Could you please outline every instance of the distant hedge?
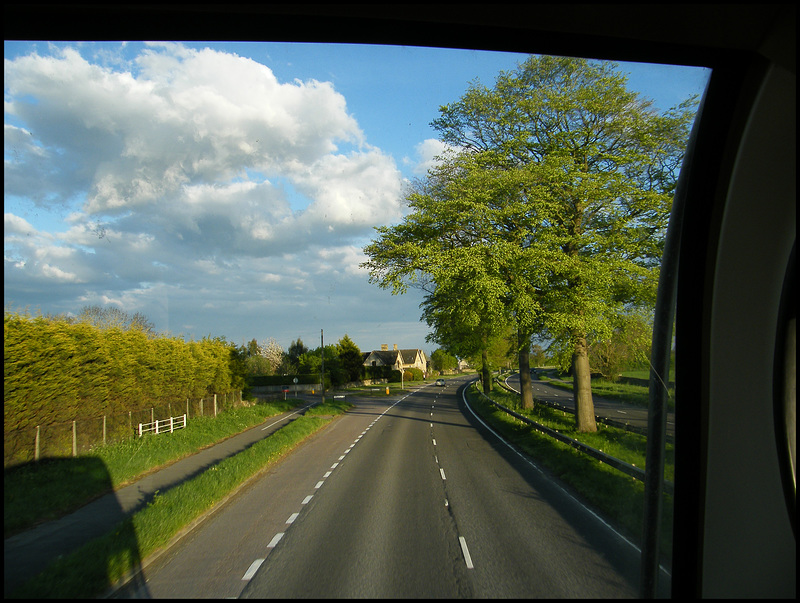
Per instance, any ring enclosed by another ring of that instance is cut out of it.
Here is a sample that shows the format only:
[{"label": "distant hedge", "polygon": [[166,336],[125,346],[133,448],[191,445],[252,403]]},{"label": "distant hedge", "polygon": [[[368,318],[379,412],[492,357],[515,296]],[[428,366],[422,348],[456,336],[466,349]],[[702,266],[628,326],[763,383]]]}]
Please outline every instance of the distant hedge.
[{"label": "distant hedge", "polygon": [[61,318],[33,317],[6,312],[4,316],[4,432],[78,419],[131,411],[150,406],[236,391],[244,388],[244,363],[235,346],[220,339],[206,339],[187,342],[179,338],[149,335],[139,329],[102,328]]}]

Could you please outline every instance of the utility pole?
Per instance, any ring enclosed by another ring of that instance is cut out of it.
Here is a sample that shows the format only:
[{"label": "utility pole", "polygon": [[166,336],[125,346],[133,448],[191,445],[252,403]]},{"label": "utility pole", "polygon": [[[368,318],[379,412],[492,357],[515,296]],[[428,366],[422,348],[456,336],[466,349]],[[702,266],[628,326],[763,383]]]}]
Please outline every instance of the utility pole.
[{"label": "utility pole", "polygon": [[321,330],[321,359],[322,357],[321,366],[321,370],[322,372],[321,377],[321,381],[322,387],[321,385],[322,405],[325,401],[325,397],[324,368],[324,336],[322,328]]}]

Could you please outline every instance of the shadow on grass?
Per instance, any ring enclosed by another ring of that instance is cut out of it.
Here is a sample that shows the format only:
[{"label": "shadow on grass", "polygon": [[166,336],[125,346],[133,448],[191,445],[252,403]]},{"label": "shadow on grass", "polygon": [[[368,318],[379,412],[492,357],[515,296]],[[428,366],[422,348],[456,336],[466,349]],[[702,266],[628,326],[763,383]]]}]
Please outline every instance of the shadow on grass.
[{"label": "shadow on grass", "polygon": [[[61,598],[81,596],[89,590],[100,594],[109,589],[120,576],[120,567],[133,567],[139,570],[141,565],[140,549],[133,525],[114,496],[103,496],[66,517],[41,523],[30,529],[4,539],[4,597]],[[92,457],[46,459],[4,470],[4,483],[15,483],[14,488],[4,488],[4,522],[6,526],[15,523],[11,513],[24,513],[25,501],[57,496],[57,488],[81,487],[97,494],[113,490],[109,472],[102,460]],[[83,563],[77,564],[73,552],[83,551]],[[42,481],[42,475],[53,475],[53,482]],[[95,558],[93,563],[85,563],[87,556]]]}]

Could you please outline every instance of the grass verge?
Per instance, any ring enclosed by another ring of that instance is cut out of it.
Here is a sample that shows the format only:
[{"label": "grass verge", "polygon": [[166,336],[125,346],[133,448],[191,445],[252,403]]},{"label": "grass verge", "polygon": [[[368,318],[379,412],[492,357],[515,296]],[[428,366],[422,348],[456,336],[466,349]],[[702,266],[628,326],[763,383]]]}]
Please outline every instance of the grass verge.
[{"label": "grass verge", "polygon": [[[614,382],[602,379],[592,379],[591,387],[593,396],[615,400],[647,409],[649,403],[649,386],[638,385],[621,382]],[[564,376],[558,379],[553,379],[543,374],[541,379],[550,385],[571,391],[573,390],[572,376]],[[667,405],[669,409],[675,411],[675,397],[674,387],[669,387]]]},{"label": "grass verge", "polygon": [[161,468],[193,454],[200,450],[261,423],[267,418],[293,409],[303,401],[296,400],[261,403],[231,410],[214,417],[200,417],[190,420],[186,428],[167,435],[152,435],[95,448],[91,453],[73,458],[47,459],[4,470],[4,538],[8,537],[44,521],[55,519],[71,512],[97,497],[124,486],[154,470]]},{"label": "grass verge", "polygon": [[107,534],[86,544],[71,554],[56,560],[45,570],[12,593],[13,598],[82,598],[100,595],[138,568],[143,560],[167,545],[180,532],[226,498],[244,483],[290,452],[300,443],[344,412],[349,405],[344,401],[327,403],[319,406],[241,452],[222,461],[197,477],[155,497],[148,506],[123,521]]}]

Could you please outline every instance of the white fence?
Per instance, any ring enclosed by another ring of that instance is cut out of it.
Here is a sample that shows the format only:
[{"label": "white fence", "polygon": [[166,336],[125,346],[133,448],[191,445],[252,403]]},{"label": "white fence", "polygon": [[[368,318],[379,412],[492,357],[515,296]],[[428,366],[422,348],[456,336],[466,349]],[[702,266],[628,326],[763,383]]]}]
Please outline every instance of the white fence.
[{"label": "white fence", "polygon": [[160,420],[149,423],[139,423],[138,430],[138,434],[140,438],[144,433],[152,432],[156,434],[169,432],[186,427],[187,419],[187,414],[175,417],[171,417],[168,419]]}]

